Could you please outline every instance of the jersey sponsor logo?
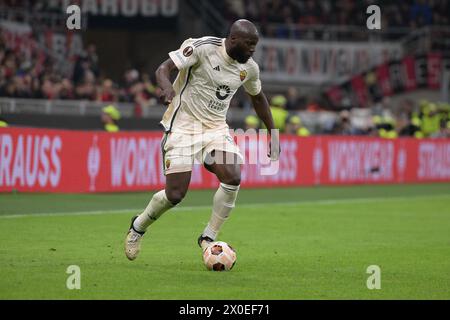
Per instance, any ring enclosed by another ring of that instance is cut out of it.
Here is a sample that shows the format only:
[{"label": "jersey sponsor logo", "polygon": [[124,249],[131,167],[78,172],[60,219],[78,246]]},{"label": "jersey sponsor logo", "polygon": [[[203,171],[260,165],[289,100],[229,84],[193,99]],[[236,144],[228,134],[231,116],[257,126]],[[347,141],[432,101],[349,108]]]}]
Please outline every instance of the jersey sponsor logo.
[{"label": "jersey sponsor logo", "polygon": [[193,52],[193,47],[191,46],[186,47],[183,51],[183,55],[186,57],[187,57],[191,56]]},{"label": "jersey sponsor logo", "polygon": [[231,92],[231,91],[230,87],[225,85],[220,85],[216,90],[216,97],[220,100],[224,100],[228,98]]},{"label": "jersey sponsor logo", "polygon": [[227,108],[227,104],[225,103],[213,100],[210,100],[208,106],[208,108],[218,111],[222,111],[226,109]]},{"label": "jersey sponsor logo", "polygon": [[245,80],[247,76],[247,72],[246,70],[242,70],[241,72],[240,70],[240,80],[243,81]]},{"label": "jersey sponsor logo", "polygon": [[220,66],[217,66],[214,68],[213,69],[220,72],[221,71]]}]

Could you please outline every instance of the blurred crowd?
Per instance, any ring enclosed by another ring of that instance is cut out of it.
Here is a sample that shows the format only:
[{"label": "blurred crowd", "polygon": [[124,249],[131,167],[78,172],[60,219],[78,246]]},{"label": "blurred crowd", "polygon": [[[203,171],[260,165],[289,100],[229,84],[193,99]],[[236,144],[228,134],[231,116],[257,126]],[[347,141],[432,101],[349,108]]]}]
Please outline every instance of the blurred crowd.
[{"label": "blurred crowd", "polygon": [[395,107],[390,104],[391,98],[384,98],[382,102],[378,106],[374,106],[367,110],[370,112],[365,122],[355,121],[355,117],[352,117],[352,110],[349,111],[345,110],[340,112],[334,125],[328,130],[324,130],[324,133],[344,135],[363,135],[376,136],[389,139],[400,137],[429,138],[450,138],[450,103],[438,103],[425,100],[413,101],[406,99],[401,101],[399,106]]},{"label": "blurred crowd", "polygon": [[104,102],[126,102],[135,104],[137,116],[141,115],[144,109],[157,103],[157,89],[148,73],[142,73],[135,69],[127,69],[120,82],[115,82],[111,79],[104,77],[99,67],[99,58],[96,51],[96,46],[92,44],[88,45],[82,54],[75,61],[72,75],[65,77],[56,68],[52,57],[41,50],[37,46],[30,52],[26,54],[8,46],[0,28],[0,96],[5,97],[46,99],[53,100],[57,99],[64,100],[86,100]]},{"label": "blurred crowd", "polygon": [[[382,8],[382,29],[392,28],[418,28],[429,25],[437,25],[446,26],[450,25],[450,2],[446,0],[404,0],[398,1],[384,0],[274,0],[215,0],[211,2],[224,16],[228,21],[233,21],[239,18],[246,18],[260,25],[264,35],[279,37],[286,37],[289,33],[287,29],[293,26],[302,27],[316,25],[366,26],[367,15],[366,10],[369,5],[376,4]],[[0,6],[22,9],[33,12],[61,12],[61,0],[0,0]],[[269,26],[279,24],[279,27],[273,28]]]},{"label": "blurred crowd", "polygon": [[[370,136],[391,139],[400,137],[427,138],[450,138],[450,103],[437,103],[425,100],[415,101],[407,99],[402,100],[398,106],[393,106],[391,98],[386,97],[379,103],[367,109],[354,108],[343,110],[338,113],[332,112],[322,121],[317,121],[325,114],[317,111],[325,111],[318,105],[314,105],[312,109],[308,109],[304,112],[288,108],[288,99],[283,95],[274,95],[270,100],[270,107],[275,126],[282,133],[300,136],[308,136],[312,134],[334,135]],[[246,129],[261,129],[265,127],[254,114],[250,114],[245,120]],[[303,121],[302,115],[308,115],[308,121]]]},{"label": "blurred crowd", "polygon": [[[22,54],[7,46],[0,29],[0,97],[33,98],[71,100],[90,100],[112,105],[117,102],[126,102],[135,104],[135,114],[138,118],[146,109],[158,104],[159,91],[148,73],[142,73],[135,69],[128,69],[121,80],[117,82],[103,76],[99,66],[99,60],[95,45],[89,44],[75,62],[71,77],[64,77],[55,69],[52,58],[37,48],[29,54]],[[301,114],[305,112],[312,114],[328,110],[326,101],[318,97],[310,98],[300,95],[296,87],[288,87],[284,95],[273,95],[270,100],[271,108],[276,127],[285,133],[303,136],[315,134],[364,135],[379,136],[385,138],[394,138],[400,136],[409,136],[418,138],[429,137],[450,137],[450,104],[438,104],[426,101],[416,102],[405,100],[400,107],[389,104],[389,98],[385,98],[368,108],[370,114],[365,116],[367,121],[354,121],[353,113],[358,109],[344,110],[319,125],[304,124]],[[251,106],[248,97],[241,91],[232,102],[231,107],[249,110]],[[115,130],[115,122],[119,116],[108,107],[109,114],[103,116],[106,129]],[[255,116],[251,115],[245,119],[247,128],[261,128],[261,123]]]},{"label": "blurred crowd", "polygon": [[[120,116],[113,106],[118,102],[134,103],[135,107],[135,116],[140,117],[149,108],[158,105],[159,91],[151,74],[131,68],[125,71],[121,79],[115,80],[105,77],[100,67],[96,46],[92,44],[87,45],[83,53],[74,60],[73,72],[69,75],[65,76],[55,68],[54,59],[37,45],[27,54],[7,45],[0,27],[0,97],[30,98],[56,100],[85,100],[102,102],[106,106],[102,118],[108,131],[117,130],[116,123]],[[386,97],[368,108],[369,113],[359,118],[357,109],[348,109],[337,113],[318,124],[311,125],[311,121],[302,119],[305,112],[312,115],[328,110],[327,101],[319,96],[308,97],[300,95],[296,87],[289,87],[284,94],[270,95],[270,104],[276,127],[285,133],[306,136],[314,134],[365,135],[393,138],[400,136],[422,137],[450,137],[450,105],[423,101],[418,102],[406,100],[399,106],[393,106]],[[348,25],[348,21],[352,21],[354,25],[365,25],[366,14],[357,14],[375,1],[338,0],[334,1],[328,0],[315,1],[311,0],[219,0],[214,2],[230,21],[242,17],[258,22],[263,27],[273,23],[281,26],[272,36],[285,37],[282,27],[292,25],[305,26],[316,24]],[[388,17],[382,21],[389,26],[414,28],[432,24],[449,25],[450,0],[421,0],[387,1],[380,0],[376,3],[383,7],[383,15]],[[0,5],[49,12],[59,10],[60,4],[58,0],[40,1],[16,0],[0,0]],[[241,89],[231,104],[231,108],[251,109],[250,100]],[[261,128],[262,124],[256,116],[250,115],[245,120],[246,128]],[[264,33],[270,31],[263,28]]]},{"label": "blurred crowd", "polygon": [[4,6],[9,8],[24,9],[33,12],[39,11],[42,12],[61,12],[61,0],[0,0],[0,6]]},{"label": "blurred crowd", "polygon": [[[225,13],[225,17],[230,21],[244,17],[259,24],[263,34],[273,37],[285,38],[291,35],[289,29],[296,26],[301,31],[304,26],[319,25],[366,26],[367,15],[366,10],[369,5],[376,4],[382,8],[382,29],[394,28],[417,28],[430,25],[450,25],[450,0],[404,0],[400,1],[382,0],[319,0],[262,0],[258,1],[250,0],[220,0],[214,2],[218,9]],[[294,36],[301,39],[302,35],[300,32]]]}]

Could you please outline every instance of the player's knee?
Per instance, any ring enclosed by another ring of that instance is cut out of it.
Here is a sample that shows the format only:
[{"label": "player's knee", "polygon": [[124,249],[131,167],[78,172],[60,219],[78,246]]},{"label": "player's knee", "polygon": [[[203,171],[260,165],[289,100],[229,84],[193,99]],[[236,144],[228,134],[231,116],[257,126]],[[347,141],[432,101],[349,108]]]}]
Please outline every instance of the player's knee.
[{"label": "player's knee", "polygon": [[241,182],[241,177],[237,175],[235,176],[228,177],[224,179],[221,182],[228,185],[239,186]]},{"label": "player's knee", "polygon": [[166,195],[168,200],[174,205],[176,205],[182,201],[185,196],[186,192],[181,190],[171,190],[167,191],[166,189]]}]

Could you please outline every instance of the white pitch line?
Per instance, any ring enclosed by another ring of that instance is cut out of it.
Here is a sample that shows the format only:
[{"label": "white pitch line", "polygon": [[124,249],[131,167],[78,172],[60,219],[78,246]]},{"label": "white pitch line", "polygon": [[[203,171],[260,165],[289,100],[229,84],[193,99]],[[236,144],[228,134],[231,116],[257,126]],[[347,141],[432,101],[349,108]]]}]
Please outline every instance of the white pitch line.
[{"label": "white pitch line", "polygon": [[[437,194],[435,195],[423,195],[408,197],[387,197],[389,198],[382,197],[360,198],[353,199],[352,198],[328,200],[306,201],[275,202],[273,203],[250,203],[237,205],[236,208],[253,208],[264,207],[268,205],[283,206],[297,206],[320,205],[327,205],[363,203],[370,203],[382,201],[395,201],[432,198],[448,198],[450,195],[446,194]],[[29,217],[67,216],[99,215],[128,213],[133,212],[140,213],[144,208],[127,208],[129,209],[111,210],[83,211],[59,213],[31,213],[7,215],[0,215],[0,219],[5,218],[5,219]],[[210,209],[212,205],[201,205],[197,206],[190,206],[173,208],[176,211],[192,211],[206,209]]]}]

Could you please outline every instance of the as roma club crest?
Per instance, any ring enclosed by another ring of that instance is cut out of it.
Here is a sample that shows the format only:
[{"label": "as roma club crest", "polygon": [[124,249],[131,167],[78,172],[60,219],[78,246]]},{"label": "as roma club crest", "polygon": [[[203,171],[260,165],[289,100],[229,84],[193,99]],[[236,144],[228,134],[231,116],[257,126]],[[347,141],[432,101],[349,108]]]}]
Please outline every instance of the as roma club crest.
[{"label": "as roma club crest", "polygon": [[193,51],[193,47],[190,46],[186,47],[183,51],[183,55],[186,57],[188,57],[192,55]]},{"label": "as roma club crest", "polygon": [[246,79],[247,75],[247,71],[243,70],[244,71],[240,71],[240,80],[243,81]]},{"label": "as roma club crest", "polygon": [[166,168],[169,169],[170,167],[171,162],[170,159],[167,159],[165,162]]}]

